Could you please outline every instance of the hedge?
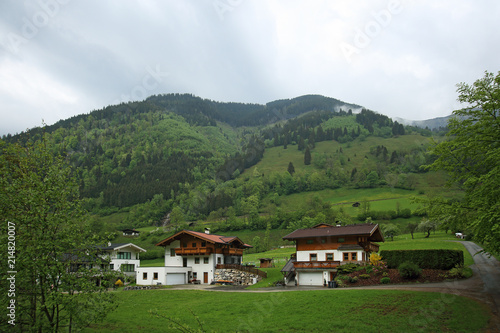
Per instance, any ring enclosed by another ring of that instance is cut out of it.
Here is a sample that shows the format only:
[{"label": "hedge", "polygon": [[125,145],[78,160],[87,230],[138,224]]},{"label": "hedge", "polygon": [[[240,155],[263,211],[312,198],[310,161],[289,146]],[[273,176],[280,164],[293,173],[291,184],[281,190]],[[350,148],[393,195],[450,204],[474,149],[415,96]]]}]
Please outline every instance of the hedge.
[{"label": "hedge", "polygon": [[448,270],[453,268],[457,265],[464,265],[464,260],[463,251],[457,250],[435,249],[437,250],[382,250],[380,253],[382,260],[386,262],[389,268],[396,268],[401,264],[405,262],[412,262],[416,264],[421,268],[432,269],[437,269]]}]

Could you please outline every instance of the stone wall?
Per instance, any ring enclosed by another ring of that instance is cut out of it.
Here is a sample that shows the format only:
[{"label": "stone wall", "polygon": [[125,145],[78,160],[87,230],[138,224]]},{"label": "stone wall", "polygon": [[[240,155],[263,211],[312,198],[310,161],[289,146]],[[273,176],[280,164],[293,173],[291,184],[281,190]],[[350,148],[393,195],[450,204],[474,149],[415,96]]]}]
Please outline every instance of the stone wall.
[{"label": "stone wall", "polygon": [[263,278],[255,274],[234,269],[216,269],[214,279],[215,281],[220,280],[226,280],[233,281],[234,284],[250,285],[253,283],[253,279],[257,277],[257,281],[259,281]]}]

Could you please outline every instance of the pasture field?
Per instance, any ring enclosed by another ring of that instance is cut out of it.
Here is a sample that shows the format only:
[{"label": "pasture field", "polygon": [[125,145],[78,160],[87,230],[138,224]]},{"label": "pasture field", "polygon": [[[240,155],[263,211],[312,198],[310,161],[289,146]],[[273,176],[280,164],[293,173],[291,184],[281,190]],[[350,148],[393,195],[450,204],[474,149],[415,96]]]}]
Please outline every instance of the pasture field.
[{"label": "pasture field", "polygon": [[489,318],[489,313],[486,307],[468,298],[448,294],[402,291],[378,290],[351,290],[333,289],[262,293],[161,289],[163,290],[146,290],[116,291],[118,306],[116,310],[110,313],[104,322],[87,328],[84,332],[185,332],[201,331],[206,332],[438,332],[445,331],[476,332],[485,328]]}]

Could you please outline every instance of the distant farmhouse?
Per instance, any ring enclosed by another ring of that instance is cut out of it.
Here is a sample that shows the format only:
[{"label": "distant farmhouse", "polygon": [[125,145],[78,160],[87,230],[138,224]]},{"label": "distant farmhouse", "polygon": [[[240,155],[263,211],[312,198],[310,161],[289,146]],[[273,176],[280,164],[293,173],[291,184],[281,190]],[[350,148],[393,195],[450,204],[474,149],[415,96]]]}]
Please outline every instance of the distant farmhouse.
[{"label": "distant farmhouse", "polygon": [[153,285],[157,284],[170,285],[192,283],[209,284],[216,281],[216,276],[217,270],[222,270],[228,268],[232,268],[237,269],[241,267],[243,251],[251,246],[242,242],[238,237],[232,237],[210,234],[208,229],[205,233],[187,230],[182,230],[155,245],[165,247],[165,266],[157,267],[139,267],[137,270],[137,285]]},{"label": "distant farmhouse", "polygon": [[146,250],[134,244],[130,243],[108,243],[108,246],[97,246],[101,252],[101,256],[109,262],[109,269],[123,272],[127,276],[132,277],[136,277],[136,271],[140,266],[140,252],[146,252]]},{"label": "distant farmhouse", "polygon": [[123,231],[122,229],[123,236],[138,236],[140,235],[140,231],[133,229],[124,229]]},{"label": "distant farmhouse", "polygon": [[371,252],[378,252],[379,246],[375,242],[384,242],[384,238],[379,228],[378,224],[359,224],[343,226],[334,226],[326,224],[320,224],[311,228],[305,229],[299,229],[283,237],[284,240],[296,241],[296,253],[283,268],[282,272],[285,276],[286,283],[301,285],[319,286],[323,285],[328,281],[333,280],[339,266],[348,263],[363,263],[368,261]]}]

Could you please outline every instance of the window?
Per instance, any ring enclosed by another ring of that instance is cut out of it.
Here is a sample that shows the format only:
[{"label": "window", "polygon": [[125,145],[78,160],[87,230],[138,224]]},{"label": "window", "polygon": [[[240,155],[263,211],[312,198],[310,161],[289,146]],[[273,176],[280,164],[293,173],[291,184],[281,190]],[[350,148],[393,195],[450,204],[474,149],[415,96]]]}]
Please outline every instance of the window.
[{"label": "window", "polygon": [[343,253],[343,260],[345,261],[349,261],[349,253],[345,252],[347,253]]},{"label": "window", "polygon": [[110,266],[110,270],[114,270],[114,264],[110,264],[109,268]]},{"label": "window", "polygon": [[221,257],[218,257],[217,260],[217,264],[221,264]]},{"label": "window", "polygon": [[192,248],[193,246],[195,248],[197,245],[196,241],[195,243],[194,241],[192,244]]},{"label": "window", "polygon": [[209,258],[208,257],[204,257],[204,264],[208,264],[209,262]]},{"label": "window", "polygon": [[353,252],[352,254],[351,252],[351,259],[352,261],[356,261],[357,259],[357,252]]},{"label": "window", "polygon": [[317,254],[315,253],[311,253],[310,256],[310,261],[317,261]]},{"label": "window", "polygon": [[143,272],[143,280],[147,280],[147,272]]},{"label": "window", "polygon": [[206,242],[204,241],[202,242],[201,243],[201,247],[206,247]]},{"label": "window", "polygon": [[193,279],[195,279],[196,281],[197,277],[197,272],[193,272]]},{"label": "window", "polygon": [[333,253],[326,253],[326,260],[329,261],[333,261],[334,259],[333,260],[334,256]]},{"label": "window", "polygon": [[338,238],[338,242],[341,243],[345,242],[345,239],[343,238]]},{"label": "window", "polygon": [[195,257],[195,264],[199,264],[200,262],[200,258],[199,257]]},{"label": "window", "polygon": [[158,280],[158,272],[154,272],[153,275],[153,280]]},{"label": "window", "polygon": [[176,256],[175,250],[176,249],[172,248],[170,250],[170,256],[172,257]]},{"label": "window", "polygon": [[131,253],[129,252],[118,252],[118,259],[131,259]]},{"label": "window", "polygon": [[186,248],[187,247],[187,243],[185,242],[183,242],[183,247]]},{"label": "window", "polygon": [[134,272],[135,270],[135,265],[133,264],[123,264],[120,266],[122,271],[125,272]]},{"label": "window", "polygon": [[307,239],[306,244],[312,244],[315,242],[312,240],[308,240]]}]

